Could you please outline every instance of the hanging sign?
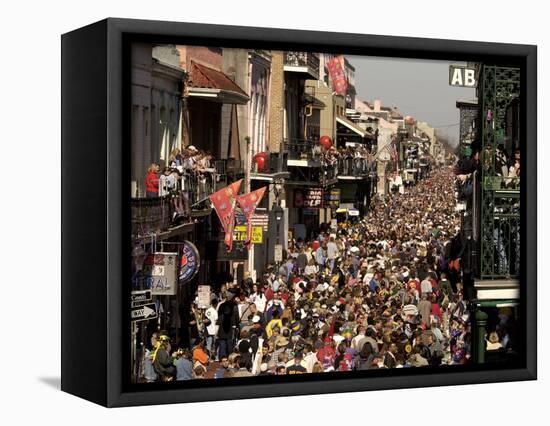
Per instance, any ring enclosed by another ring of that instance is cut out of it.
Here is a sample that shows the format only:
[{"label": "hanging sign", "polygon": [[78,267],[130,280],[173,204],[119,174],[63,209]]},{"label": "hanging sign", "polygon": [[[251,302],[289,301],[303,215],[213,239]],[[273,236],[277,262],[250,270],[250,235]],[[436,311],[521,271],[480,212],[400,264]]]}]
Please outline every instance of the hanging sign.
[{"label": "hanging sign", "polygon": [[475,69],[463,66],[449,65],[449,85],[453,86],[464,87],[471,87],[473,88],[477,86],[477,83],[475,77]]},{"label": "hanging sign", "polygon": [[307,188],[305,189],[294,189],[294,207],[299,208],[321,208],[323,204],[323,188]]},{"label": "hanging sign", "polygon": [[197,273],[200,267],[200,258],[198,250],[194,244],[186,240],[183,245],[180,261],[179,282],[181,285],[191,280]]},{"label": "hanging sign", "polygon": [[324,206],[327,207],[338,207],[340,203],[340,188],[333,188],[328,191],[325,192],[324,197]]},{"label": "hanging sign", "polygon": [[145,259],[144,266],[144,271],[146,287],[151,290],[151,295],[176,295],[177,289],[176,283],[177,271],[177,253],[157,252],[158,253],[151,254]]},{"label": "hanging sign", "polygon": [[[248,232],[246,225],[237,225],[234,229],[234,241],[246,241]],[[252,234],[251,242],[254,244],[263,244],[263,226],[252,226]]]}]

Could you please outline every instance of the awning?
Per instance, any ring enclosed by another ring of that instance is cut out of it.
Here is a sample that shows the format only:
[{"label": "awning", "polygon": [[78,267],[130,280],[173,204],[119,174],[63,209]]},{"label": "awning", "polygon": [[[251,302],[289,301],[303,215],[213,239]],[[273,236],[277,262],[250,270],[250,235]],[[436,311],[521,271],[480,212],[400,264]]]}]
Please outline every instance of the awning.
[{"label": "awning", "polygon": [[339,207],[336,211],[336,213],[346,213],[350,216],[359,216],[359,210],[355,208],[349,208]]},{"label": "awning", "polygon": [[351,130],[360,136],[364,138],[365,137],[370,138],[374,138],[374,135],[367,131],[363,129],[355,123],[341,116],[337,116],[336,119],[337,123],[339,123],[347,128]]},{"label": "awning", "polygon": [[245,104],[249,101],[249,97],[244,90],[233,81],[223,72],[192,62],[190,76],[189,84],[187,88],[187,95],[192,98],[199,98],[209,100],[216,102],[231,104]]}]

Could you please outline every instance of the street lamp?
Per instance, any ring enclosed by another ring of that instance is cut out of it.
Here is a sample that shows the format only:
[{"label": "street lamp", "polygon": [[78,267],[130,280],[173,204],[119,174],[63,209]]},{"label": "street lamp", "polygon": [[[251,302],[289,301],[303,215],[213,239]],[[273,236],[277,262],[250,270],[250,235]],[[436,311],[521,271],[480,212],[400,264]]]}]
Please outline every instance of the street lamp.
[{"label": "street lamp", "polygon": [[280,243],[280,225],[284,215],[284,211],[282,207],[275,202],[272,207],[273,214],[276,222],[276,243],[274,247],[275,252],[274,255],[274,259],[277,269],[277,273],[279,269],[279,265],[282,260],[282,247]]}]

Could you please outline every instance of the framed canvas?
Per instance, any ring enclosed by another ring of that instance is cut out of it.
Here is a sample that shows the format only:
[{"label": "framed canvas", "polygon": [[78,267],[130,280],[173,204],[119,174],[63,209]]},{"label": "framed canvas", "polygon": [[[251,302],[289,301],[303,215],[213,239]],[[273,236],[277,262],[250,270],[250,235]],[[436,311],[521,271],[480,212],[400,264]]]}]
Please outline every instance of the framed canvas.
[{"label": "framed canvas", "polygon": [[536,86],[537,46],[119,19],[108,19],[62,35],[62,390],[108,407],[525,380],[536,379]]}]

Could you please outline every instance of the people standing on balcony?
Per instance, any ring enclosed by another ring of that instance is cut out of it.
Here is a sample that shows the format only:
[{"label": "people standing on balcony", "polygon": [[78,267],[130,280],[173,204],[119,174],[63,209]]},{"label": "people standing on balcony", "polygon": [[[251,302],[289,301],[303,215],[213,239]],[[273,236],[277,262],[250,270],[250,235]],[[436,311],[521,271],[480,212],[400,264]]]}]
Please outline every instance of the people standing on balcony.
[{"label": "people standing on balcony", "polygon": [[158,174],[160,170],[160,166],[156,163],[151,163],[147,171],[147,174],[145,178],[146,194],[146,198],[154,198],[159,196],[159,179]]},{"label": "people standing on balcony", "polygon": [[165,167],[162,174],[159,178],[159,185],[158,196],[164,196],[169,194],[176,189],[177,179],[177,172],[173,172],[173,170],[169,167]]},{"label": "people standing on balcony", "polygon": [[176,148],[174,148],[171,152],[169,156],[169,164],[170,168],[174,169],[178,169],[180,172],[183,171],[183,164],[184,160],[182,155],[180,149]]}]

